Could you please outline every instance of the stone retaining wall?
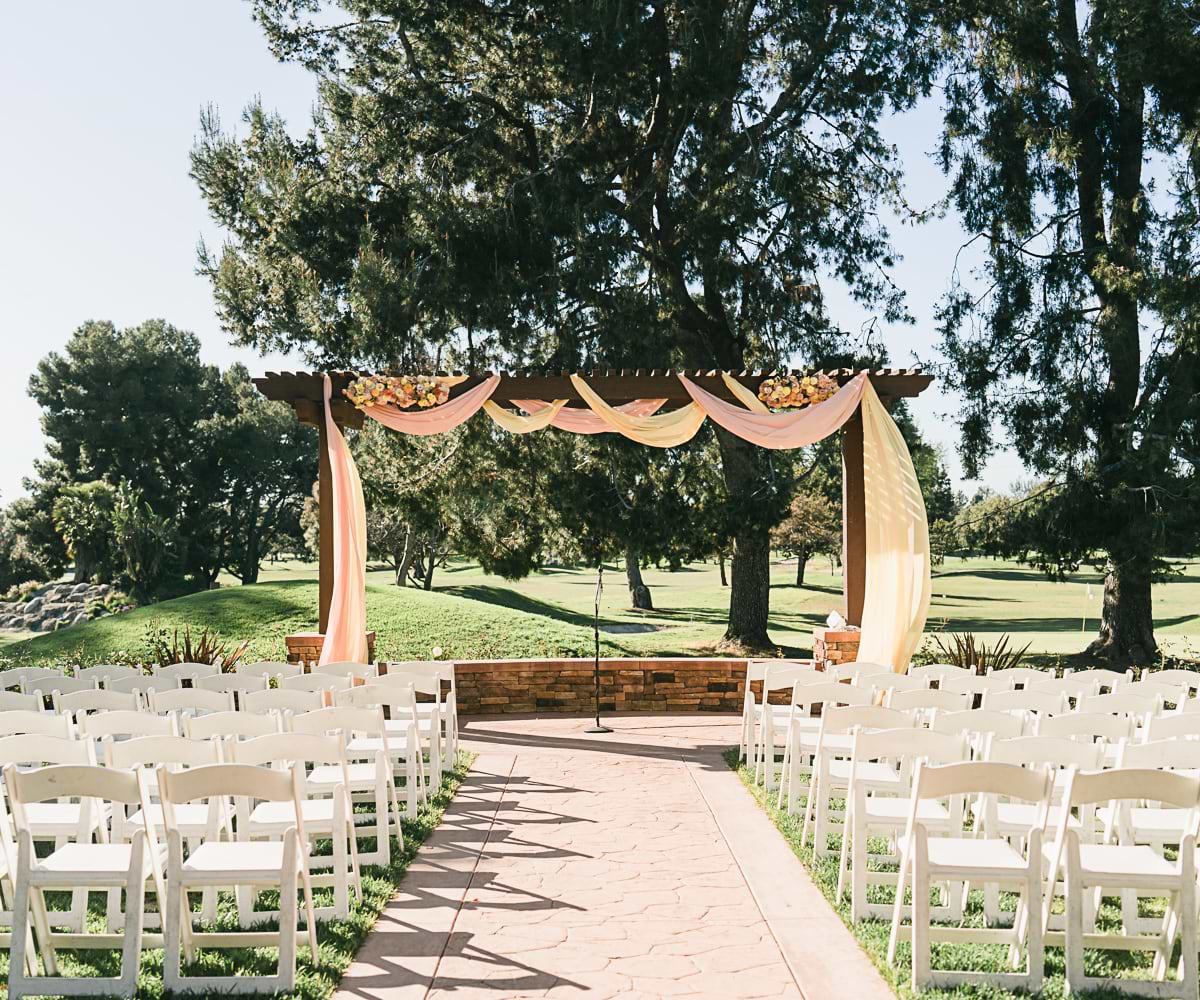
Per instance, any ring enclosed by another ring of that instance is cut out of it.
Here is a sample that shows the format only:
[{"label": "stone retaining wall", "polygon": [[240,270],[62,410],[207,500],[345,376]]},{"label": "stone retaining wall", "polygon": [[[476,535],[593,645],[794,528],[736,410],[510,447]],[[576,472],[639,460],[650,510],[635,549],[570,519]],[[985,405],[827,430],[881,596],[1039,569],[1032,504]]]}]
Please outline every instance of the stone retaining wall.
[{"label": "stone retaining wall", "polygon": [[[704,711],[741,712],[747,660],[736,658],[601,658],[601,711],[689,712]],[[532,659],[528,660],[456,661],[455,670],[459,713],[466,714],[543,713],[589,713],[593,707],[593,661],[589,659]],[[772,701],[788,702],[790,692],[773,693]],[[761,696],[760,684],[754,684],[757,696]]]}]

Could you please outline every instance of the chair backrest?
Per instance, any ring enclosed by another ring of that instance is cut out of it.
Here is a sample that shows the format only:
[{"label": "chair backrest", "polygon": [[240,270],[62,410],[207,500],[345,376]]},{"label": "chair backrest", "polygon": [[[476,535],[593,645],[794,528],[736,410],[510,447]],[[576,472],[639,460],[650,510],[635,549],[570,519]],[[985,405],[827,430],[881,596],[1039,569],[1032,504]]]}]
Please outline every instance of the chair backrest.
[{"label": "chair backrest", "polygon": [[261,690],[243,694],[241,701],[241,711],[246,713],[293,712],[305,712],[320,709],[324,704],[324,692],[280,689]]},{"label": "chair backrest", "polygon": [[198,678],[214,676],[220,672],[220,668],[213,664],[185,662],[158,666],[154,670],[154,677],[174,682],[178,686],[185,680],[193,682]]},{"label": "chair backrest", "polygon": [[1161,698],[1164,705],[1171,704],[1181,707],[1189,700],[1189,690],[1186,685],[1151,679],[1145,679],[1126,683],[1117,690],[1121,693],[1128,693]]},{"label": "chair backrest", "polygon": [[23,734],[0,737],[0,764],[95,764],[94,747],[92,740],[77,740],[56,736],[40,734]]},{"label": "chair backrest", "polygon": [[235,706],[232,692],[208,691],[193,688],[191,689],[178,688],[164,691],[151,690],[148,698],[150,711],[161,713],[173,711],[195,713],[233,711]]},{"label": "chair backrest", "polygon": [[918,727],[903,728],[872,730],[860,729],[856,732],[852,756],[857,764],[866,761],[888,759],[924,760],[930,763],[948,763],[968,760],[969,745],[961,734],[942,733]]},{"label": "chair backrest", "polygon": [[258,661],[253,663],[247,662],[239,662],[235,667],[235,672],[240,675],[255,676],[264,676],[270,678],[277,678],[292,677],[301,675],[303,669],[301,665],[279,661]]},{"label": "chair backrest", "polygon": [[33,693],[45,697],[52,697],[53,693],[65,694],[96,690],[98,685],[94,679],[73,677],[59,674],[49,677],[44,677],[27,682],[24,689],[26,693]]},{"label": "chair backrest", "polygon": [[76,669],[76,676],[94,680],[102,684],[112,679],[134,676],[144,676],[143,671],[139,668],[126,665],[114,664],[100,664]]},{"label": "chair backrest", "polygon": [[241,693],[264,691],[268,689],[270,679],[264,674],[231,674],[224,673],[206,677],[198,678],[193,684],[194,688],[198,690],[221,692]]},{"label": "chair backrest", "polygon": [[785,661],[775,661],[768,666],[763,680],[764,691],[789,690],[797,683],[810,683],[823,680],[828,680],[828,676],[817,670],[810,664],[796,664]]},{"label": "chair backrest", "polygon": [[227,746],[229,762],[256,765],[305,763],[340,764],[345,763],[345,740],[341,735],[325,735],[302,733],[278,733],[232,743]]},{"label": "chair backrest", "polygon": [[1132,737],[1134,733],[1133,718],[1122,715],[1111,715],[1102,713],[1074,711],[1066,714],[1053,716],[1040,716],[1037,723],[1037,731],[1038,735],[1079,739],[1090,741],[1097,739],[1114,742]]},{"label": "chair backrest", "polygon": [[354,662],[348,661],[339,661],[321,665],[315,668],[313,672],[319,674],[343,676],[359,679],[372,679],[378,675],[378,669],[376,664]]},{"label": "chair backrest", "polygon": [[953,677],[972,672],[967,668],[951,664],[939,663],[934,663],[921,666],[909,668],[908,675],[925,679],[927,683],[938,682],[940,687],[941,681],[947,677]]},{"label": "chair backrest", "polygon": [[386,731],[382,708],[376,707],[334,706],[293,716],[291,720],[292,731],[298,733],[323,734],[339,732],[369,736],[383,735]]},{"label": "chair backrest", "polygon": [[856,683],[858,678],[895,673],[889,665],[880,664],[867,661],[849,661],[843,663],[833,664],[824,672],[837,680],[850,680]]},{"label": "chair backrest", "polygon": [[1086,669],[1065,670],[1063,677],[1073,679],[1095,682],[1098,687],[1100,693],[1113,690],[1133,680],[1133,671],[1130,669],[1123,672],[1101,668],[1089,668]]},{"label": "chair backrest", "polygon": [[43,700],[36,694],[23,694],[17,691],[3,690],[0,693],[0,712],[11,710],[42,711],[43,707]]},{"label": "chair backrest", "polygon": [[1194,809],[1200,799],[1200,776],[1150,768],[1122,768],[1109,770],[1075,773],[1064,801],[1073,806],[1115,801],[1146,800],[1164,803],[1179,808]]},{"label": "chair backrest", "polygon": [[823,712],[821,729],[824,734],[846,733],[855,728],[866,729],[896,729],[916,726],[916,717],[910,713],[875,705],[860,705],[856,706],[834,706],[826,707]]},{"label": "chair backrest", "polygon": [[990,674],[980,675],[967,671],[961,671],[956,674],[949,674],[942,678],[938,687],[943,690],[985,695],[996,692],[1012,690],[1015,679],[1009,676],[1006,671],[1000,671]]},{"label": "chair backrest", "polygon": [[191,767],[219,763],[218,744],[214,741],[202,741],[174,735],[152,735],[117,741],[106,738],[103,742],[103,755],[109,766],[119,768],[174,766]]},{"label": "chair backrest", "polygon": [[870,682],[880,691],[903,692],[931,690],[929,678],[892,672],[887,674],[873,675],[869,677]]},{"label": "chair backrest", "polygon": [[176,771],[160,768],[158,772],[158,788],[169,830],[174,824],[173,806],[198,800],[228,797],[245,798],[260,801],[292,801],[296,807],[296,817],[301,843],[307,841],[303,833],[298,778],[293,772],[243,764],[212,764]]},{"label": "chair backrest", "polygon": [[136,711],[140,706],[139,695],[95,688],[66,694],[54,693],[52,699],[55,711],[77,717],[94,712],[127,711]]},{"label": "chair backrest", "polygon": [[1126,742],[1122,744],[1118,756],[1118,767],[1155,768],[1171,770],[1200,770],[1200,741],[1186,739],[1167,738],[1151,740],[1143,743]]},{"label": "chair backrest", "polygon": [[810,708],[814,705],[870,705],[874,703],[874,689],[855,685],[828,682],[802,685],[793,687],[795,705]]},{"label": "chair backrest", "polygon": [[146,694],[156,686],[160,688],[173,688],[178,685],[165,679],[157,680],[154,676],[139,672],[131,675],[113,677],[104,680],[102,686],[103,690],[125,693],[135,693]]},{"label": "chair backrest", "polygon": [[368,680],[368,684],[390,684],[402,686],[411,686],[415,692],[433,696],[436,701],[441,701],[442,697],[441,687],[443,680],[441,671],[434,669],[414,669],[393,673],[381,674]]},{"label": "chair backrest", "polygon": [[164,715],[158,715],[138,710],[115,710],[82,715],[77,722],[81,734],[98,739],[105,737],[130,737],[173,736],[177,733],[175,717]]},{"label": "chair backrest", "polygon": [[1009,667],[999,671],[994,667],[989,667],[987,671],[989,675],[1000,673],[1006,676],[1014,688],[1023,688],[1055,676],[1053,671],[1042,670],[1034,667]]},{"label": "chair backrest", "polygon": [[1146,742],[1165,739],[1200,739],[1200,712],[1181,712],[1152,716],[1148,719],[1145,731]]},{"label": "chair backrest", "polygon": [[973,761],[940,765],[919,765],[914,784],[914,799],[938,799],[958,795],[996,795],[1027,802],[1040,802],[1047,808],[1053,785],[1052,772],[1048,767],[1035,771],[1015,764]]},{"label": "chair backrest", "polygon": [[14,709],[0,712],[0,737],[18,734],[28,734],[67,739],[72,737],[71,719],[67,716],[51,714],[40,710]]},{"label": "chair backrest", "polygon": [[745,675],[746,689],[749,690],[750,682],[763,681],[768,666],[777,661],[762,659],[748,659],[746,663],[746,677]]},{"label": "chair backrest", "polygon": [[1162,709],[1161,699],[1157,694],[1137,693],[1129,691],[1130,684],[1107,694],[1093,695],[1080,699],[1076,707],[1079,712],[1091,712],[1115,714],[1137,717],[1144,717],[1156,713]]},{"label": "chair backrest", "polygon": [[1095,679],[1078,677],[1072,674],[1067,674],[1060,678],[1048,676],[1041,680],[1027,685],[1027,689],[1033,691],[1063,695],[1070,699],[1075,700],[1099,693],[1099,683]]},{"label": "chair backrest", "polygon": [[309,673],[290,677],[283,677],[279,683],[280,688],[286,690],[316,691],[339,690],[352,686],[353,678],[347,675]]},{"label": "chair backrest", "polygon": [[25,805],[64,798],[95,799],[131,805],[140,803],[141,793],[137,776],[132,771],[108,768],[92,764],[51,766],[25,771],[9,764],[4,766],[4,778],[18,829],[29,829],[24,810]]},{"label": "chair backrest", "polygon": [[185,717],[183,721],[184,732],[190,740],[211,740],[217,738],[233,737],[252,738],[279,732],[278,718],[270,714],[262,714],[226,710],[206,714]]},{"label": "chair backrest", "polygon": [[[1142,671],[1141,679],[1186,686],[1193,695],[1200,690],[1200,671],[1177,668],[1156,669],[1148,668]],[[1127,674],[1126,680],[1132,680],[1132,669]]]},{"label": "chair backrest", "polygon": [[52,679],[64,676],[62,671],[43,667],[16,667],[0,672],[0,687],[8,690],[16,688],[22,692],[28,694],[32,692],[32,688],[27,686],[30,682],[46,679]]},{"label": "chair backrest", "polygon": [[358,685],[334,692],[334,703],[339,706],[358,706],[365,707],[384,706],[413,711],[416,703],[415,691],[412,685],[390,684],[374,684]]},{"label": "chair backrest", "polygon": [[1047,765],[1056,768],[1076,767],[1087,770],[1097,769],[1102,766],[1104,747],[1103,743],[1085,743],[1065,737],[1031,736],[991,740],[986,756],[989,761],[1041,768]]},{"label": "chair backrest", "polygon": [[1020,711],[1039,714],[1053,715],[1066,712],[1069,706],[1065,695],[1059,692],[1040,691],[1034,687],[1021,690],[1002,690],[990,691],[984,694],[982,708],[991,711]]},{"label": "chair backrest", "polygon": [[887,703],[890,708],[906,711],[922,709],[939,709],[949,711],[958,711],[970,709],[971,693],[939,689],[920,688],[915,690],[892,690]]},{"label": "chair backrest", "polygon": [[991,711],[984,709],[976,709],[954,712],[935,712],[929,727],[935,731],[954,733],[964,732],[974,735],[989,735],[1001,738],[1008,738],[1020,736],[1024,730],[1024,721],[1020,716],[1004,712]]},{"label": "chair backrest", "polygon": [[[411,671],[438,674],[442,680],[453,682],[455,674],[455,661],[443,660],[419,660],[417,661],[384,661],[387,675],[402,674]],[[797,666],[808,666],[815,669],[815,663],[810,660],[779,659],[775,660],[757,661],[769,664],[779,664]],[[384,674],[385,670],[381,669],[380,674]]]}]

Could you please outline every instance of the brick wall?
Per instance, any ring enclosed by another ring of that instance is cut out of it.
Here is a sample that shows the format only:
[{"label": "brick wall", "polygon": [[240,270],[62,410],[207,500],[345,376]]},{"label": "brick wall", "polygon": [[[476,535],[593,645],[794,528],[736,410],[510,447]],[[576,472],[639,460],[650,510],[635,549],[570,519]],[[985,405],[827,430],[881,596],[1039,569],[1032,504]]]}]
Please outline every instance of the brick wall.
[{"label": "brick wall", "polygon": [[[740,712],[742,708],[746,659],[657,658],[649,659],[601,658],[601,711],[691,712],[702,711]],[[587,713],[592,710],[594,686],[592,659],[534,659],[530,660],[456,661],[455,670],[459,712],[465,714],[544,713]],[[789,692],[777,692],[785,704]]]},{"label": "brick wall", "polygon": [[[318,632],[305,632],[285,636],[288,662],[314,665],[319,661],[323,645],[324,635]],[[373,662],[376,635],[374,631],[367,631],[368,660]]]},{"label": "brick wall", "polygon": [[836,663],[851,662],[857,659],[862,632],[854,630],[839,630],[818,628],[813,630],[813,657],[820,664],[827,660]]}]

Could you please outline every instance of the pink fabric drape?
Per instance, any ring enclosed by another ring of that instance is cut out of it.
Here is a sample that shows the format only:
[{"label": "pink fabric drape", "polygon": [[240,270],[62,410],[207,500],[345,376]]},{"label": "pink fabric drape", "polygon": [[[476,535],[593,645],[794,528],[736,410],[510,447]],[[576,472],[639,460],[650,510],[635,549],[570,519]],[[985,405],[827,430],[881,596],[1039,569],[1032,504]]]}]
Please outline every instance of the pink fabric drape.
[{"label": "pink fabric drape", "polygon": [[453,429],[472,417],[492,395],[500,381],[500,375],[492,375],[483,382],[459,396],[432,408],[421,410],[405,410],[389,405],[365,407],[361,410],[365,415],[396,431],[422,436],[428,436],[443,433]]},{"label": "pink fabric drape", "polygon": [[[551,426],[569,432],[588,435],[613,432],[613,428],[591,409],[571,409],[563,407],[551,422]],[[665,403],[666,399],[638,399],[614,408],[620,412],[633,417],[645,417],[655,414]],[[530,414],[538,413],[551,404],[541,400],[513,400],[514,404]]]},{"label": "pink fabric drape", "polygon": [[333,590],[328,620],[319,663],[344,662],[364,662],[367,656],[365,593],[365,577],[367,550],[365,506],[360,479],[352,455],[341,431],[331,415],[330,404],[332,389],[330,377],[324,376],[324,418],[331,475],[332,497],[320,496],[320,503],[331,503],[333,530]]},{"label": "pink fabric drape", "polygon": [[794,412],[768,413],[750,412],[711,394],[680,373],[679,378],[693,400],[709,418],[736,436],[768,449],[792,449],[808,446],[830,435],[844,424],[855,412],[861,400],[867,378],[864,373],[856,376],[826,401]]}]

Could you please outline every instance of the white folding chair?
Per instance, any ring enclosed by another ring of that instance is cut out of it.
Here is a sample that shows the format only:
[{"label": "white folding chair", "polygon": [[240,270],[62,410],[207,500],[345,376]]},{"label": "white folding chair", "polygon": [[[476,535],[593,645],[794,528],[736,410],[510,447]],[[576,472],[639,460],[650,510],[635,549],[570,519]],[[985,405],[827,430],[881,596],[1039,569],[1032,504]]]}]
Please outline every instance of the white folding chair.
[{"label": "white folding chair", "polygon": [[1013,689],[1014,679],[1004,671],[981,675],[968,671],[961,671],[956,674],[948,674],[939,681],[939,689],[969,694],[972,698],[979,697],[985,701],[989,695],[1000,692],[1008,692]]},{"label": "white folding chair", "polygon": [[[912,777],[916,760],[939,764],[967,761],[970,752],[965,735],[940,733],[913,727],[872,731],[856,730],[850,758],[850,776],[846,797],[847,809],[835,900],[844,898],[847,869],[850,873],[851,918],[854,923],[867,917],[890,918],[893,904],[871,902],[868,897],[869,886],[897,884],[897,874],[871,866],[899,862],[895,844],[904,831],[910,807]],[[934,800],[921,801],[917,818],[929,832],[949,835],[962,833],[964,801],[960,795],[949,808]],[[901,778],[894,788],[858,778],[869,776],[869,768],[881,765],[895,769]],[[962,919],[962,893],[947,890],[947,903],[938,909],[952,920]],[[886,838],[891,852],[883,855],[869,854],[869,841],[871,837]]]},{"label": "white folding chair", "polygon": [[[344,737],[291,733],[278,733],[244,741],[232,742],[227,746],[231,763],[258,765],[283,765],[295,769],[301,784],[300,807],[308,835],[328,838],[332,844],[332,856],[308,854],[308,863],[314,887],[333,886],[335,903],[330,907],[316,907],[316,915],[341,919],[348,917],[351,886],[356,900],[361,900],[362,894],[353,810],[348,790],[350,784]],[[286,802],[262,802],[250,810],[243,807],[237,818],[240,832],[246,839],[277,838],[284,834],[293,820]],[[324,786],[319,797],[309,797],[305,769],[309,765],[339,767],[343,773],[343,780],[332,788]],[[255,920],[274,919],[278,914],[252,910],[249,892],[239,898],[240,918],[243,926]]]},{"label": "white folding chair", "polygon": [[351,676],[332,674],[307,673],[289,677],[285,676],[279,681],[279,687],[284,690],[317,691],[329,691],[340,690],[351,686],[354,680]]},{"label": "white folding chair", "polygon": [[[297,891],[302,887],[309,949],[316,962],[317,941],[311,882],[306,859],[310,846],[302,815],[300,779],[295,772],[239,764],[216,764],[174,772],[162,767],[157,776],[167,833],[168,852],[164,982],[166,992],[216,994],[289,992],[295,984],[297,942],[300,937],[297,908]],[[176,822],[178,805],[213,799],[258,802],[292,802],[292,821],[279,841],[206,841],[185,857],[183,839]],[[187,901],[189,891],[228,886],[279,889],[280,909],[278,931],[197,932],[192,925],[192,911]],[[279,949],[278,972],[272,976],[184,976],[181,959],[193,960],[197,948],[259,947],[275,945]]]},{"label": "white folding chair", "polygon": [[236,674],[246,676],[262,676],[279,681],[283,678],[299,676],[303,674],[303,667],[299,664],[277,661],[258,661],[256,662],[239,662],[235,667]]},{"label": "white folding chair", "polygon": [[[780,661],[768,662],[762,680],[762,703],[754,707],[753,758],[756,783],[764,779],[771,782],[766,788],[773,787],[774,758],[777,737],[786,733],[796,715],[795,689],[802,685],[831,683],[831,679],[808,662]],[[788,704],[775,704],[770,701],[771,692],[790,691],[792,696]],[[815,730],[816,720],[797,724],[808,725]]]},{"label": "white folding chair", "polygon": [[1162,711],[1162,697],[1156,693],[1136,693],[1129,690],[1132,685],[1125,685],[1107,694],[1101,694],[1081,698],[1076,706],[1076,711],[1083,713],[1099,713],[1119,715],[1130,718],[1139,729],[1144,727],[1149,717],[1158,714]]},{"label": "white folding chair", "polygon": [[74,729],[69,717],[50,713],[36,709],[9,709],[0,712],[0,737],[26,734],[51,736],[63,739],[70,739],[74,737]]},{"label": "white folding chair", "polygon": [[[1200,794],[1200,777],[1155,769],[1123,768],[1114,770],[1075,774],[1068,788],[1054,843],[1049,850],[1044,912],[1050,912],[1059,870],[1065,868],[1066,934],[1066,974],[1071,994],[1104,989],[1127,995],[1194,999],[1197,995],[1196,874],[1195,869],[1196,807]],[[1189,818],[1180,841],[1177,860],[1171,860],[1148,845],[1126,840],[1116,844],[1085,844],[1067,822],[1070,808],[1106,804],[1120,811],[1125,804],[1149,799],[1189,812]],[[1126,925],[1122,934],[1084,932],[1084,897],[1096,891],[1110,892],[1129,889],[1139,897],[1168,897],[1168,906],[1156,933],[1145,935]],[[1154,952],[1151,982],[1086,975],[1083,952],[1089,947],[1110,950]],[[1181,958],[1176,981],[1166,980],[1175,938],[1181,938]]]},{"label": "white folding chair", "polygon": [[220,668],[213,664],[189,662],[178,663],[156,666],[152,672],[155,679],[167,682],[172,686],[177,687],[183,686],[184,682],[194,684],[198,678],[215,676],[220,672]]},{"label": "white folding chair", "polygon": [[[101,756],[108,767],[138,771],[143,781],[144,798],[134,809],[114,808],[111,836],[112,842],[128,842],[137,830],[146,828],[166,834],[162,805],[154,800],[157,794],[157,769],[162,766],[172,770],[214,764],[220,762],[218,745],[214,742],[201,742],[170,734],[153,734],[117,741],[107,736],[101,743]],[[228,813],[215,804],[186,804],[176,807],[176,826],[189,849],[197,847],[206,839],[213,839],[231,830]],[[118,930],[124,925],[125,915],[121,912],[119,893],[109,892],[106,920],[110,931]],[[207,921],[217,920],[217,898],[215,889],[206,889],[203,895],[202,909]],[[161,910],[147,921],[155,926],[161,917]]]},{"label": "white folding chair", "polygon": [[966,733],[974,755],[978,758],[983,756],[988,742],[995,738],[1007,739],[1022,735],[1026,728],[1026,717],[1017,714],[983,709],[945,712],[935,711],[929,723],[930,728],[937,732],[950,733]]},{"label": "white folding chair", "polygon": [[[137,776],[132,772],[87,765],[53,766],[23,773],[10,763],[4,767],[4,778],[12,808],[18,843],[8,995],[13,998],[50,995],[77,996],[113,995],[132,998],[136,993],[142,945],[144,894],[148,881],[162,902],[161,853],[152,830],[137,830],[128,844],[91,843],[89,835],[57,847],[49,856],[39,858],[34,851],[35,834],[28,814],[35,805],[56,804],[66,798],[78,800],[82,816],[98,819],[106,812],[97,803],[110,803],[115,807],[138,804],[143,793]],[[44,894],[49,891],[86,892],[91,889],[126,890],[129,916],[122,934],[54,933]],[[71,977],[58,975],[57,949],[121,948],[120,974],[116,977]],[[46,975],[36,976],[26,971],[31,912],[33,929]],[[80,829],[91,828],[86,818]]]},{"label": "white folding chair", "polygon": [[161,714],[172,712],[184,717],[195,716],[215,712],[235,711],[234,695],[227,691],[208,691],[191,688],[177,688],[161,691],[151,690],[148,699],[149,711]]},{"label": "white folding chair", "polygon": [[1182,710],[1190,700],[1188,686],[1167,681],[1160,681],[1155,678],[1134,681],[1123,685],[1118,689],[1119,693],[1140,695],[1160,698],[1163,706],[1162,710],[1168,710],[1168,706],[1173,706],[1175,710]]},{"label": "white folding chair", "polygon": [[[1102,668],[1065,670],[1062,677],[1083,681],[1095,682],[1099,693],[1110,692],[1133,680],[1133,672],[1131,668],[1123,672]],[[1162,677],[1163,681],[1176,678]],[[1164,673],[1174,674],[1173,670]]]},{"label": "white folding chair", "polygon": [[55,694],[62,695],[97,690],[96,681],[92,679],[73,677],[60,674],[53,677],[47,677],[30,681],[27,686],[26,691],[47,700],[52,699]]},{"label": "white folding chair", "polygon": [[1054,676],[1053,672],[1031,667],[1008,667],[998,671],[995,667],[989,667],[987,671],[988,675],[1002,673],[1009,681],[1013,688],[1025,688]]},{"label": "white folding chair", "polygon": [[1065,697],[1072,703],[1077,704],[1081,698],[1088,697],[1099,693],[1100,685],[1096,679],[1088,677],[1081,677],[1076,673],[1069,673],[1060,678],[1049,676],[1042,680],[1027,685],[1027,690],[1058,695]]},{"label": "white folding chair", "polygon": [[[421,802],[427,802],[440,785],[441,765],[440,740],[436,738],[441,729],[437,719],[420,719],[415,710],[415,693],[411,684],[394,683],[389,685],[379,684],[358,685],[335,694],[336,705],[351,707],[381,708],[385,714],[385,727],[390,737],[389,754],[398,772],[402,770],[407,786],[411,775],[415,775]],[[428,746],[430,766],[426,771],[423,746]]]},{"label": "white folding chair", "polygon": [[[1177,668],[1153,669],[1147,668],[1142,671],[1141,679],[1185,687],[1188,691],[1189,701],[1195,698],[1200,689],[1200,671]],[[1133,681],[1132,669],[1123,674],[1124,681]]]},{"label": "white folding chair", "polygon": [[139,668],[126,665],[112,664],[101,664],[77,669],[76,676],[94,681],[101,687],[108,687],[110,682],[114,680],[126,680],[132,678],[143,678],[148,676]]},{"label": "white folding chair", "polygon": [[275,715],[226,710],[202,715],[186,716],[183,720],[184,735],[191,740],[204,741],[255,738],[280,732],[280,719]]},{"label": "white folding chair", "polygon": [[77,723],[83,717],[93,713],[123,711],[137,712],[141,707],[141,698],[136,694],[100,689],[89,689],[66,694],[55,691],[52,695],[52,703],[55,712],[69,717]]},{"label": "white folding chair", "polygon": [[[305,789],[331,795],[338,785],[347,783],[352,802],[370,802],[373,806],[373,813],[354,815],[355,822],[362,820],[370,825],[358,829],[358,836],[375,836],[375,849],[369,852],[359,851],[359,862],[365,865],[388,865],[390,857],[390,823],[394,821],[395,832],[402,850],[404,842],[400,811],[391,761],[391,744],[381,708],[333,707],[293,716],[291,722],[292,732],[316,735],[341,734],[345,736],[348,765],[345,770],[331,765],[315,766],[306,777]],[[407,790],[411,817],[416,815],[416,772],[413,768]]]},{"label": "white folding chair", "polygon": [[[1200,739],[1200,711],[1191,711],[1151,716],[1148,720],[1143,734],[1145,741],[1149,742],[1169,739],[1186,740]],[[1133,733],[1127,733],[1124,738],[1132,738]]]},{"label": "white folding chair", "polygon": [[[950,989],[966,985],[1019,989],[1034,993],[1040,991],[1044,973],[1044,947],[1042,903],[1042,839],[1053,781],[1049,769],[1039,772],[1003,763],[973,762],[933,766],[918,764],[901,853],[901,860],[887,958],[893,965],[905,908],[904,897],[906,882],[912,886],[912,987],[918,991],[931,987]],[[1025,833],[1023,854],[1008,839],[961,835],[933,837],[919,817],[921,801],[996,795],[1041,805],[1038,821]],[[997,883],[1020,893],[1013,928],[938,927],[931,923],[930,897],[933,886],[942,882]],[[959,943],[1000,943],[1008,946],[1013,969],[1019,969],[1020,945],[1027,946],[1026,972],[942,971],[931,968],[931,943],[935,941]]]},{"label": "white folding chair", "polygon": [[1032,687],[1020,690],[998,690],[987,692],[984,696],[981,708],[989,711],[1002,712],[1021,712],[1033,717],[1063,714],[1069,710],[1067,695],[1061,692],[1047,691]]},{"label": "white folding chair", "polygon": [[131,675],[111,677],[103,682],[103,689],[114,692],[139,694],[145,699],[156,684],[160,688],[173,688],[177,685],[164,679],[156,679],[153,675],[138,672]]},{"label": "white folding chair", "polygon": [[51,681],[65,676],[62,671],[50,668],[40,667],[18,667],[0,671],[0,687],[6,690],[16,689],[22,694],[32,694],[35,682]]},{"label": "white folding chair", "polygon": [[242,699],[246,693],[266,691],[269,686],[269,677],[264,674],[231,674],[223,673],[208,677],[199,678],[192,683],[195,690],[229,693],[235,697],[235,703],[240,707]]},{"label": "white folding chair", "polygon": [[1035,721],[1035,731],[1037,735],[1069,738],[1083,742],[1099,742],[1104,749],[1102,760],[1104,766],[1114,766],[1117,758],[1117,749],[1121,741],[1134,739],[1136,729],[1135,721],[1131,716],[1075,711],[1067,714],[1054,716],[1039,716]]},{"label": "white folding chair", "polygon": [[[815,707],[826,708],[839,705],[858,706],[874,705],[876,700],[875,689],[832,681],[794,683],[786,727],[782,729],[783,755],[779,773],[778,801],[781,806],[786,801],[789,813],[794,812],[797,800],[798,778],[811,774],[810,760],[815,753],[822,719],[814,718],[812,712]],[[763,717],[766,734],[763,743],[766,750],[761,756],[764,767],[764,789],[770,792],[776,788],[775,758],[777,730],[771,713],[765,713]]]},{"label": "white folding chair", "polygon": [[[829,835],[842,832],[843,810],[835,809],[832,800],[845,798],[852,770],[849,758],[853,749],[855,730],[871,730],[910,728],[917,724],[916,714],[871,704],[858,706],[824,706],[815,749],[800,846],[807,846],[810,827],[813,832],[814,857],[819,858],[835,853],[828,845]],[[865,789],[894,792],[908,781],[896,768],[887,764],[864,764],[859,768],[858,779]]]},{"label": "white folding chair", "polygon": [[972,697],[971,693],[940,689],[921,688],[907,691],[894,690],[889,693],[886,702],[888,707],[903,711],[924,713],[935,710],[942,711],[962,711],[970,708]]},{"label": "white folding chair", "polygon": [[[430,766],[428,774],[432,786],[431,795],[440,786],[445,766],[451,759],[450,743],[453,726],[447,719],[448,706],[443,702],[441,689],[443,678],[442,671],[419,669],[418,664],[409,664],[406,670],[381,675],[362,687],[394,688],[400,692],[399,697],[380,703],[386,706],[389,732],[406,733],[409,721],[415,723],[420,741],[428,748]],[[354,702],[346,701],[347,694],[334,695],[336,703],[367,704],[361,700]],[[418,696],[424,696],[426,700],[418,700]]]},{"label": "white folding chair", "polygon": [[871,675],[870,680],[879,692],[897,692],[924,691],[931,690],[929,680],[925,678],[892,672],[887,674]]},{"label": "white folding chair", "polygon": [[[444,748],[443,759],[452,762],[458,750],[458,726],[456,681],[453,661],[390,661],[381,665],[378,680],[372,683],[388,683],[390,679],[400,678],[401,682],[410,677],[414,679],[417,694],[432,694],[431,684],[440,684],[434,701],[421,701],[417,703],[418,713],[430,714],[434,703],[439,704],[444,730]],[[442,691],[441,686],[447,687],[449,691]]]}]

